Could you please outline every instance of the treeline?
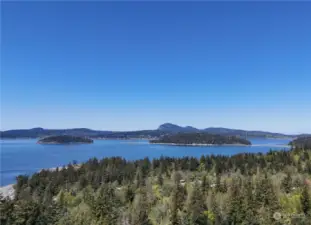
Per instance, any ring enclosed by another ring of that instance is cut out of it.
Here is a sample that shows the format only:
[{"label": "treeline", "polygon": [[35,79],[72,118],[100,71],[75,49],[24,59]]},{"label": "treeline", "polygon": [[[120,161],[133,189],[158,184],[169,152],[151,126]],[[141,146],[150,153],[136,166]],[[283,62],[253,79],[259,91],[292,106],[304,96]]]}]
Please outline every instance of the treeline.
[{"label": "treeline", "polygon": [[162,225],[166,224],[177,225],[230,225],[234,224],[257,225],[310,224],[311,218],[310,192],[311,164],[311,149],[295,149],[288,151],[271,151],[266,154],[254,154],[248,153],[231,156],[214,155],[203,156],[199,159],[191,157],[177,158],[163,157],[151,160],[147,158],[135,161],[128,161],[119,157],[105,158],[101,160],[94,158],[85,163],[79,164],[75,162],[62,169],[52,171],[44,170],[31,176],[18,176],[15,188],[16,195],[13,200],[1,198],[1,224],[22,224],[97,225]]},{"label": "treeline", "polygon": [[197,144],[209,144],[213,145],[232,144],[237,144],[250,145],[251,143],[250,141],[234,136],[217,135],[213,134],[205,133],[178,133],[176,134],[163,136],[156,140],[151,140],[150,143],[161,143],[186,145]]}]

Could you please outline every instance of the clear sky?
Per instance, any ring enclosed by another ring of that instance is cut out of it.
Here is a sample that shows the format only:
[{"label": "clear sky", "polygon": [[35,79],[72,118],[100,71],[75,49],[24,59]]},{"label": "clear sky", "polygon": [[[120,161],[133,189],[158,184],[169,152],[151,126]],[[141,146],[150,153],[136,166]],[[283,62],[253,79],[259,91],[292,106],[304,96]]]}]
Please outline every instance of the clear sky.
[{"label": "clear sky", "polygon": [[258,3],[236,2],[223,3],[207,2],[188,3],[184,2],[158,3],[145,2],[127,3],[94,2],[90,3],[65,2],[49,3],[30,2],[18,3],[2,3],[1,38],[1,130],[38,127],[51,128],[63,128],[84,127],[105,130],[128,130],[153,129],[162,123],[167,122],[204,128],[212,126],[293,133],[311,132],[311,2]]}]

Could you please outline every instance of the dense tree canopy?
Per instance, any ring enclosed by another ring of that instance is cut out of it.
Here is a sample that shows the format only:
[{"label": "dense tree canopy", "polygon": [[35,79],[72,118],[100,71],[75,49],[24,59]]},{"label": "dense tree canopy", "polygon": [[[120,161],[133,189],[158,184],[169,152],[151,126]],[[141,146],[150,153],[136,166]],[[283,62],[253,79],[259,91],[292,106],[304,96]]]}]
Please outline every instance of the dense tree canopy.
[{"label": "dense tree canopy", "polygon": [[38,141],[38,143],[43,144],[63,144],[80,143],[93,143],[93,140],[89,138],[76,136],[66,135],[60,135],[58,136],[51,136],[43,138]]},{"label": "dense tree canopy", "polygon": [[16,196],[12,200],[1,197],[0,202],[1,218],[1,225],[33,224],[38,225],[53,224],[80,225],[161,225],[168,224],[225,225],[238,224],[245,225],[310,224],[311,202],[310,194],[311,166],[310,162],[311,150],[295,148],[289,151],[271,151],[266,154],[255,154],[247,153],[230,156],[215,155],[203,156],[199,159],[191,157],[177,158],[163,157],[151,160],[147,158],[135,161],[127,161],[123,158],[117,157],[98,159],[94,158],[76,167],[72,164],[54,171],[44,170],[31,176],[19,176],[15,186]]},{"label": "dense tree canopy", "polygon": [[295,147],[302,148],[311,149],[311,136],[307,136],[305,137],[300,137],[296,139],[291,142],[290,141],[290,145],[294,146]]},{"label": "dense tree canopy", "polygon": [[156,140],[152,140],[149,142],[154,143],[161,143],[186,145],[197,144],[212,144],[216,145],[229,144],[235,144],[250,145],[251,143],[250,141],[234,136],[217,135],[213,134],[205,133],[177,133],[179,134],[170,135],[166,135]]}]

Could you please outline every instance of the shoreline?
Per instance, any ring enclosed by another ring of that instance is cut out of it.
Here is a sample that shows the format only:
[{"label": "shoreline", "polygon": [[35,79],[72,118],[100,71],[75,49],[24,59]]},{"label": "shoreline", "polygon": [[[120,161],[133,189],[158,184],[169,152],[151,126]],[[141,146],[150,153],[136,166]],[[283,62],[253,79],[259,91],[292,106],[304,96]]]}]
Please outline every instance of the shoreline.
[{"label": "shoreline", "polygon": [[16,184],[8,184],[10,185],[2,186],[0,188],[0,196],[1,194],[3,198],[8,198],[12,200],[12,198],[13,200],[15,196],[15,192],[14,185]]},{"label": "shoreline", "polygon": [[[101,137],[95,137],[89,136],[88,138],[95,140],[152,140],[156,138],[157,137],[129,137],[125,138]],[[39,139],[42,137],[0,137],[0,140],[30,140]],[[255,138],[263,139],[280,140],[295,139],[298,137],[269,137],[253,136],[249,136],[250,139]]]},{"label": "shoreline", "polygon": [[195,143],[189,144],[173,143],[161,143],[163,142],[155,143],[149,142],[149,144],[160,145],[165,145],[182,146],[211,146],[209,147],[218,146],[237,146],[242,147],[240,146],[244,147],[251,146],[253,145],[237,144],[205,144]]},{"label": "shoreline", "polygon": [[288,148],[292,147],[289,145],[279,144],[281,145],[273,144],[274,145],[266,144],[253,144],[249,145],[241,144],[201,144],[197,143],[189,144],[169,143],[155,143],[149,142],[149,144],[158,145],[164,145],[181,146],[198,146],[198,147],[202,146],[206,147],[210,147],[219,146],[217,147],[225,146],[242,147],[258,147],[262,146],[271,147],[282,147]]},{"label": "shoreline", "polygon": [[[14,187],[15,183],[13,184],[9,184],[4,186],[0,186],[0,195],[1,195],[5,198],[9,197],[7,198],[13,199],[15,195],[15,191]],[[58,167],[54,167],[45,169],[45,168],[38,170],[37,173],[39,173],[45,170],[46,171],[56,171],[57,169],[61,170],[65,168],[65,169],[69,166],[60,166]],[[81,164],[75,164],[73,166],[75,170],[79,168],[80,168]]]},{"label": "shoreline", "polygon": [[39,141],[35,144],[48,145],[68,145],[83,144],[93,144],[93,142],[73,142],[67,143],[51,142],[41,142]]},{"label": "shoreline", "polygon": [[[201,144],[197,143],[189,144],[167,143],[156,143],[148,142],[148,144],[159,145],[178,146],[200,147],[216,147],[214,146],[220,147],[224,146],[243,147],[259,147],[264,146],[273,148],[274,147],[286,148],[288,149],[292,146],[288,145],[280,144],[281,145],[273,144],[253,144],[249,145],[241,144]],[[13,184],[9,184],[4,186],[0,186],[0,194],[5,198],[7,197],[13,200],[15,193],[14,187],[15,183]],[[68,167],[66,166],[58,166],[60,167],[44,168],[39,170],[36,172],[40,172],[44,170],[53,171],[54,171],[58,168],[60,170],[61,170]],[[75,164],[77,165],[73,165],[75,169],[78,169],[81,165],[79,164]],[[47,143],[50,144],[57,144],[55,143]]]}]

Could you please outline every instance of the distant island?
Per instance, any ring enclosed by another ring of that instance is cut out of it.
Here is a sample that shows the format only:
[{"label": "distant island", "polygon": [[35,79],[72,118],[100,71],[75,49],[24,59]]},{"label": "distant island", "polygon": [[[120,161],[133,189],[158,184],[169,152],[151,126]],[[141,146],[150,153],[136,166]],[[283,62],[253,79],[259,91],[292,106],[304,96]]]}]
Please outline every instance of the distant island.
[{"label": "distant island", "polygon": [[308,136],[304,137],[300,137],[290,142],[289,145],[294,146],[292,147],[302,148],[306,149],[311,148],[311,136]]},{"label": "distant island", "polygon": [[217,135],[205,133],[177,133],[179,134],[170,135],[166,135],[158,139],[148,141],[152,144],[166,144],[185,145],[251,145],[251,142],[245,139],[239,138],[240,137],[231,136]]},{"label": "distant island", "polygon": [[76,144],[74,143],[81,144],[88,144],[93,143],[93,140],[89,138],[83,137],[74,136],[68,135],[60,135],[58,136],[51,136],[43,138],[38,141],[38,144]]}]

